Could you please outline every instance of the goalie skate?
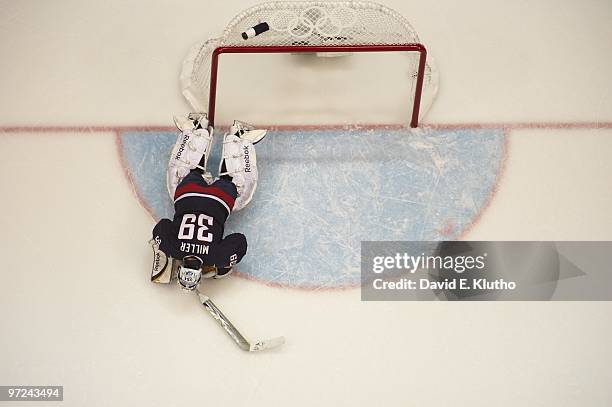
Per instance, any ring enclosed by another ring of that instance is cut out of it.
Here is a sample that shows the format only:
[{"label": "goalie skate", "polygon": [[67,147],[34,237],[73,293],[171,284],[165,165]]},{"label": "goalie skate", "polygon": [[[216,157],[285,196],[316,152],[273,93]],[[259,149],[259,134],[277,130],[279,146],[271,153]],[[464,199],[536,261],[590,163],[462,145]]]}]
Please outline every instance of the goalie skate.
[{"label": "goalie skate", "polygon": [[245,122],[235,120],[230,128],[229,133],[233,134],[239,137],[244,140],[250,141],[252,144],[256,144],[264,138],[268,131],[264,129],[255,129],[255,127]]},{"label": "goalie skate", "polygon": [[177,142],[173,148],[171,153],[167,171],[167,188],[171,199],[174,199],[174,194],[178,184],[191,170],[197,168],[201,169],[204,176],[206,177],[206,166],[212,140],[212,127],[206,128],[208,122],[204,114],[190,114],[186,120],[181,121],[175,118],[175,123],[181,131],[177,138]]},{"label": "goalie skate", "polygon": [[262,140],[266,136],[267,130],[257,130],[241,122],[235,121],[231,127],[229,133],[224,136],[222,158],[220,165],[219,176],[227,175],[231,177],[233,183],[237,186],[238,195],[233,208],[235,211],[243,209],[251,200],[255,192],[257,186],[258,174],[254,144]]},{"label": "goalie skate", "polygon": [[178,130],[182,132],[189,132],[197,129],[204,128],[208,128],[208,121],[207,117],[205,113],[190,113],[186,116],[173,116],[174,123]]}]

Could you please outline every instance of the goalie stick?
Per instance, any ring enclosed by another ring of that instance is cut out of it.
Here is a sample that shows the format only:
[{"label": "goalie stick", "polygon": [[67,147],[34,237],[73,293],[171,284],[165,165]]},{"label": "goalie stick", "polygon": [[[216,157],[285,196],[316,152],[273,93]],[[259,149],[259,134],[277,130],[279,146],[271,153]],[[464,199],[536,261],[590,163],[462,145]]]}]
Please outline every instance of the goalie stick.
[{"label": "goalie stick", "polygon": [[275,348],[285,343],[284,337],[278,337],[266,340],[262,340],[255,342],[249,342],[219,309],[209,297],[196,290],[200,302],[206,309],[228,334],[242,350],[252,352]]}]

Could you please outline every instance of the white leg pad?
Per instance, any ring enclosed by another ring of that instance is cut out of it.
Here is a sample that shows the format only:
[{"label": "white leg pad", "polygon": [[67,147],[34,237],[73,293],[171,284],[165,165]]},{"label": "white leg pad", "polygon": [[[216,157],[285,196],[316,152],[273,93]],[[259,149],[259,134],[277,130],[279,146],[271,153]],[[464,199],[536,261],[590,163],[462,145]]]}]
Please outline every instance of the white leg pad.
[{"label": "white leg pad", "polygon": [[219,175],[230,175],[238,191],[238,197],[235,202],[233,210],[236,211],[246,207],[251,200],[255,192],[257,186],[258,174],[256,160],[256,153],[252,142],[241,138],[232,134],[226,134],[224,138],[221,164],[225,162],[227,172],[222,172],[220,168]]},{"label": "white leg pad", "polygon": [[[171,153],[167,171],[167,188],[171,199],[173,199],[176,188],[183,178],[193,169],[199,167],[205,171],[206,164],[212,140],[212,127],[207,129],[189,130],[178,135],[176,143]],[[200,167],[199,164],[204,155],[205,159],[204,167]]]}]

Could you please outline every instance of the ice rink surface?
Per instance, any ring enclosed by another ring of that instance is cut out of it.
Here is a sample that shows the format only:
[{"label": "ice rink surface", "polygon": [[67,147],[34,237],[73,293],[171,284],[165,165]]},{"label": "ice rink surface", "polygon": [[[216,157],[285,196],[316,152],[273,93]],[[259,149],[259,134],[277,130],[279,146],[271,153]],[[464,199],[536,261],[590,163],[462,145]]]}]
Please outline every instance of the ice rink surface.
[{"label": "ice rink surface", "polygon": [[[173,142],[170,116],[190,111],[178,88],[179,65],[192,44],[217,34],[230,19],[253,2],[84,2],[0,1],[0,104],[1,185],[4,191],[0,213],[2,266],[0,292],[0,385],[64,385],[64,406],[141,405],[262,405],[503,406],[608,406],[612,404],[609,302],[515,302],[509,303],[361,302],[356,288],[359,241],[369,239],[611,240],[612,236],[612,96],[611,4],[606,1],[443,2],[391,1],[384,3],[408,18],[437,62],[440,73],[440,92],[420,131],[340,128],[274,131],[257,147],[262,179],[251,208],[231,216],[227,229],[245,232],[251,246],[237,277],[210,283],[205,290],[248,337],[287,336],[287,345],[269,353],[249,354],[239,351],[191,296],[175,288],[149,284],[151,254],[146,242],[156,219],[169,215],[169,202],[163,187],[164,158]],[[295,96],[295,88],[279,89],[257,98],[250,119],[265,111],[260,123],[287,124],[288,115],[267,108],[281,101],[298,101],[289,118],[312,123],[321,107],[320,94]],[[386,94],[390,96],[399,79],[385,70]],[[226,116],[232,116],[230,96],[225,95]],[[368,103],[353,96],[345,106]]]}]

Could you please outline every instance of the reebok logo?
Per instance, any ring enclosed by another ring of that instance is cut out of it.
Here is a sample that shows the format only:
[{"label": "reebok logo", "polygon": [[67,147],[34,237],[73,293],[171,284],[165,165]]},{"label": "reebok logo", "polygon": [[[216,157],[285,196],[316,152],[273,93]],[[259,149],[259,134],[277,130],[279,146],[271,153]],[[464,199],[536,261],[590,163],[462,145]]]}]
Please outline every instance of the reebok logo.
[{"label": "reebok logo", "polygon": [[158,272],[161,268],[161,257],[159,252],[155,252],[153,270],[154,272]]},{"label": "reebok logo", "polygon": [[245,172],[251,172],[250,158],[250,154],[249,147],[244,145],[243,150],[245,165]]},{"label": "reebok logo", "polygon": [[187,143],[189,139],[189,135],[184,135],[183,139],[175,156],[175,160],[179,160],[181,156],[184,151],[186,144]]}]

